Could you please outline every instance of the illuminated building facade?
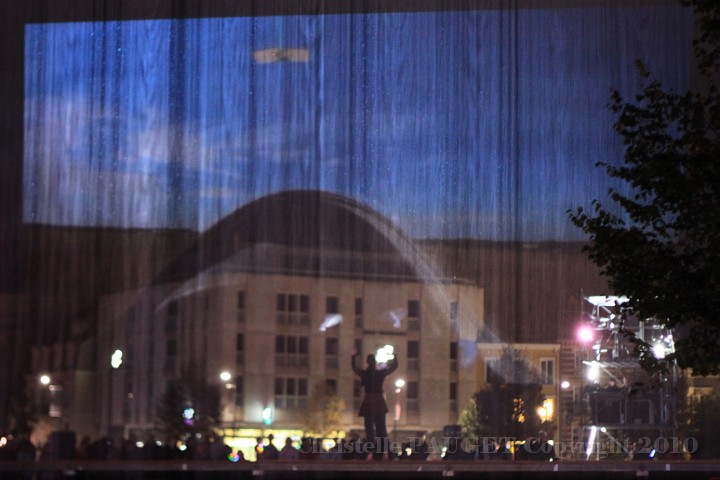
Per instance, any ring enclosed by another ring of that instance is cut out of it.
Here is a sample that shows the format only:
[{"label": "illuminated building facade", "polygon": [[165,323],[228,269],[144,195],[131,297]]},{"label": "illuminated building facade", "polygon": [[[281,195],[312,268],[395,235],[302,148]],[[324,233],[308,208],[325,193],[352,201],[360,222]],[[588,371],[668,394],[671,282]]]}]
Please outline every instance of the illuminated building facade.
[{"label": "illuminated building facade", "polygon": [[[100,431],[112,431],[114,436],[145,432],[157,427],[157,412],[168,380],[182,376],[193,370],[222,391],[223,425],[238,447],[250,449],[255,437],[273,431],[277,439],[314,430],[306,419],[319,396],[335,396],[345,401],[340,430],[362,432],[362,419],[356,415],[362,392],[349,363],[354,350],[364,357],[389,344],[400,361],[400,367],[386,382],[389,431],[429,432],[457,422],[458,410],[477,388],[473,363],[462,360],[474,354],[476,335],[483,325],[483,290],[471,282],[436,277],[432,266],[395,227],[375,213],[343,197],[317,192],[284,192],[250,204],[208,231],[189,252],[147,287],[104,296],[100,302],[98,348],[98,369]],[[117,349],[123,352],[123,363],[114,369],[107,361]],[[394,388],[397,379],[405,380],[403,388]],[[303,213],[321,211],[320,216]]]}]

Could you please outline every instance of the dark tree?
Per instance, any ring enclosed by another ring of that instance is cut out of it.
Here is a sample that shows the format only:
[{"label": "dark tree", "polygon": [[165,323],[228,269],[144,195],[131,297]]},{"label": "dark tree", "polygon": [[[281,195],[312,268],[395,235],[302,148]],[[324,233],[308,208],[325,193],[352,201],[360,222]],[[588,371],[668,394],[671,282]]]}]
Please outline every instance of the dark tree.
[{"label": "dark tree", "polygon": [[542,422],[537,412],[545,400],[537,374],[529,366],[524,358],[515,349],[505,348],[487,387],[476,393],[474,398],[478,417],[477,422],[480,436],[502,436],[523,439],[537,435],[542,426]]},{"label": "dark tree", "polygon": [[684,443],[689,449],[693,449],[693,458],[703,459],[716,458],[720,458],[720,444],[717,440],[718,431],[720,430],[720,410],[717,408],[720,403],[720,397],[716,394],[702,396],[698,401],[691,402],[692,414],[692,421],[683,426],[685,435]]},{"label": "dark tree", "polygon": [[8,413],[9,421],[9,433],[18,436],[30,434],[37,419],[33,408],[33,404],[28,397],[25,377],[20,377],[17,387],[10,392]]},{"label": "dark tree", "polygon": [[161,403],[158,407],[158,416],[164,433],[172,438],[185,439],[198,433],[204,436],[210,435],[212,427],[216,426],[220,418],[220,385],[209,383],[194,371],[189,371],[180,378],[168,381]]},{"label": "dark tree", "polygon": [[610,196],[624,214],[613,214],[595,199],[591,212],[580,208],[569,213],[574,224],[588,234],[589,242],[585,249],[592,261],[602,268],[614,291],[629,298],[628,307],[645,318],[652,317],[675,332],[675,353],[661,359],[654,358],[651,345],[631,337],[642,366],[653,372],[667,372],[674,361],[682,368],[692,368],[694,375],[720,374],[720,195],[720,102],[717,82],[720,71],[720,3],[715,0],[688,0],[683,4],[694,7],[699,36],[693,45],[698,69],[695,89],[685,93],[665,90],[644,65],[638,63],[638,71],[645,81],[645,88],[631,101],[625,100],[617,90],[612,92],[610,107],[617,116],[615,129],[625,143],[624,162],[618,166],[603,162],[597,164],[605,168],[609,176],[625,182],[631,189],[627,195],[611,188]]}]

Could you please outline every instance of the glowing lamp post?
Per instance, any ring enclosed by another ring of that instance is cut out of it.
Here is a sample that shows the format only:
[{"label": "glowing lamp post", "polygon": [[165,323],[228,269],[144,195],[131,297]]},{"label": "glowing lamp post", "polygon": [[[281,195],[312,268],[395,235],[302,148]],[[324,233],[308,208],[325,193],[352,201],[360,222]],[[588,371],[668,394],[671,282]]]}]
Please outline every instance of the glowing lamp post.
[{"label": "glowing lamp post", "polygon": [[43,416],[49,413],[49,395],[47,387],[49,387],[51,380],[50,376],[46,374],[42,374],[39,378],[39,382],[41,387],[37,396],[36,397],[36,407]]},{"label": "glowing lamp post", "polygon": [[232,378],[232,374],[228,371],[224,371],[219,374],[220,381],[224,382],[224,386],[227,391],[232,391],[230,407],[228,407],[232,409],[232,416],[233,428],[235,428],[236,421],[237,397],[237,386],[235,383],[231,382]]},{"label": "glowing lamp post", "polygon": [[114,381],[113,372],[118,369],[119,369],[123,362],[123,354],[122,350],[117,349],[111,354],[110,363],[110,367],[108,378],[108,436],[112,439],[113,403],[113,385]]}]

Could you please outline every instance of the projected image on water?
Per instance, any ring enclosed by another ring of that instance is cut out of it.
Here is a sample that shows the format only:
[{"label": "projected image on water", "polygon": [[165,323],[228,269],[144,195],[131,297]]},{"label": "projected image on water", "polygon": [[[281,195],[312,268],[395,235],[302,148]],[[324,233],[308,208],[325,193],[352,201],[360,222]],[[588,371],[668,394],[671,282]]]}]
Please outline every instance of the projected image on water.
[{"label": "projected image on water", "polygon": [[[589,236],[571,222],[568,211],[598,202],[613,210],[609,188],[627,195],[631,186],[608,175],[598,162],[622,166],[626,148],[609,105],[614,88],[630,103],[653,78],[662,83],[662,91],[693,92],[701,88],[691,41],[699,33],[692,10],[663,1],[550,0],[511,2],[254,2],[142,0],[66,2],[26,1],[0,43],[0,52],[13,61],[3,114],[1,151],[8,167],[2,181],[0,303],[0,435],[20,421],[36,445],[53,445],[52,434],[112,443],[104,459],[161,459],[155,445],[170,453],[161,469],[264,471],[275,444],[303,445],[302,437],[330,454],[334,439],[359,445],[354,461],[389,454],[381,439],[393,439],[398,459],[441,460],[457,435],[492,437],[497,460],[524,459],[513,439],[549,438],[561,459],[586,460],[600,452],[562,446],[665,435],[677,418],[671,382],[663,395],[640,403],[603,385],[612,378],[621,389],[646,379],[617,330],[633,292],[612,292],[612,281],[582,248]],[[648,344],[670,346],[678,336],[638,327]],[[136,466],[93,463],[99,475]],[[416,459],[421,442],[446,447]],[[580,325],[594,329],[592,338],[574,338]],[[37,462],[50,473],[66,463]],[[635,64],[639,59],[653,75],[643,78]]]},{"label": "projected image on water", "polygon": [[687,12],[675,7],[534,9],[240,18],[221,18],[28,24],[25,31],[24,196],[23,217],[26,222],[59,225],[190,229],[202,232],[239,207],[265,195],[292,189],[316,189],[345,195],[384,214],[413,238],[579,239],[581,234],[567,221],[566,210],[604,196],[610,182],[595,165],[596,161],[621,162],[622,146],[612,130],[613,116],[606,107],[612,86],[631,94],[639,89],[634,59],[642,59],[668,87],[688,88],[691,26]]}]

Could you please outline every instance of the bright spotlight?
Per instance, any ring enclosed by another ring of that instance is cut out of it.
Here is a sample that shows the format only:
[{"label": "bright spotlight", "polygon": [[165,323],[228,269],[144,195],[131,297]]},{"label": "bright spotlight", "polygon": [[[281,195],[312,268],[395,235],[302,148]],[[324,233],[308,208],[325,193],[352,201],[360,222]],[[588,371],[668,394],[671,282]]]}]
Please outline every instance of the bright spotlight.
[{"label": "bright spotlight", "polygon": [[653,345],[652,350],[654,357],[659,360],[665,358],[669,350],[663,342],[658,342]]},{"label": "bright spotlight", "polygon": [[47,375],[41,375],[39,380],[42,385],[49,385],[51,380],[49,376]]},{"label": "bright spotlight", "polygon": [[405,385],[405,380],[403,379],[397,379],[395,383],[396,388],[400,389],[404,387]]},{"label": "bright spotlight", "polygon": [[570,389],[570,382],[566,380],[563,380],[560,385],[562,389],[567,390],[569,387]]},{"label": "bright spotlight", "polygon": [[592,342],[594,339],[595,334],[593,329],[590,325],[584,324],[578,328],[576,333],[578,341],[586,345]]},{"label": "bright spotlight", "polygon": [[224,382],[226,382],[230,381],[232,377],[231,373],[227,371],[224,371],[219,374],[219,378]]}]

